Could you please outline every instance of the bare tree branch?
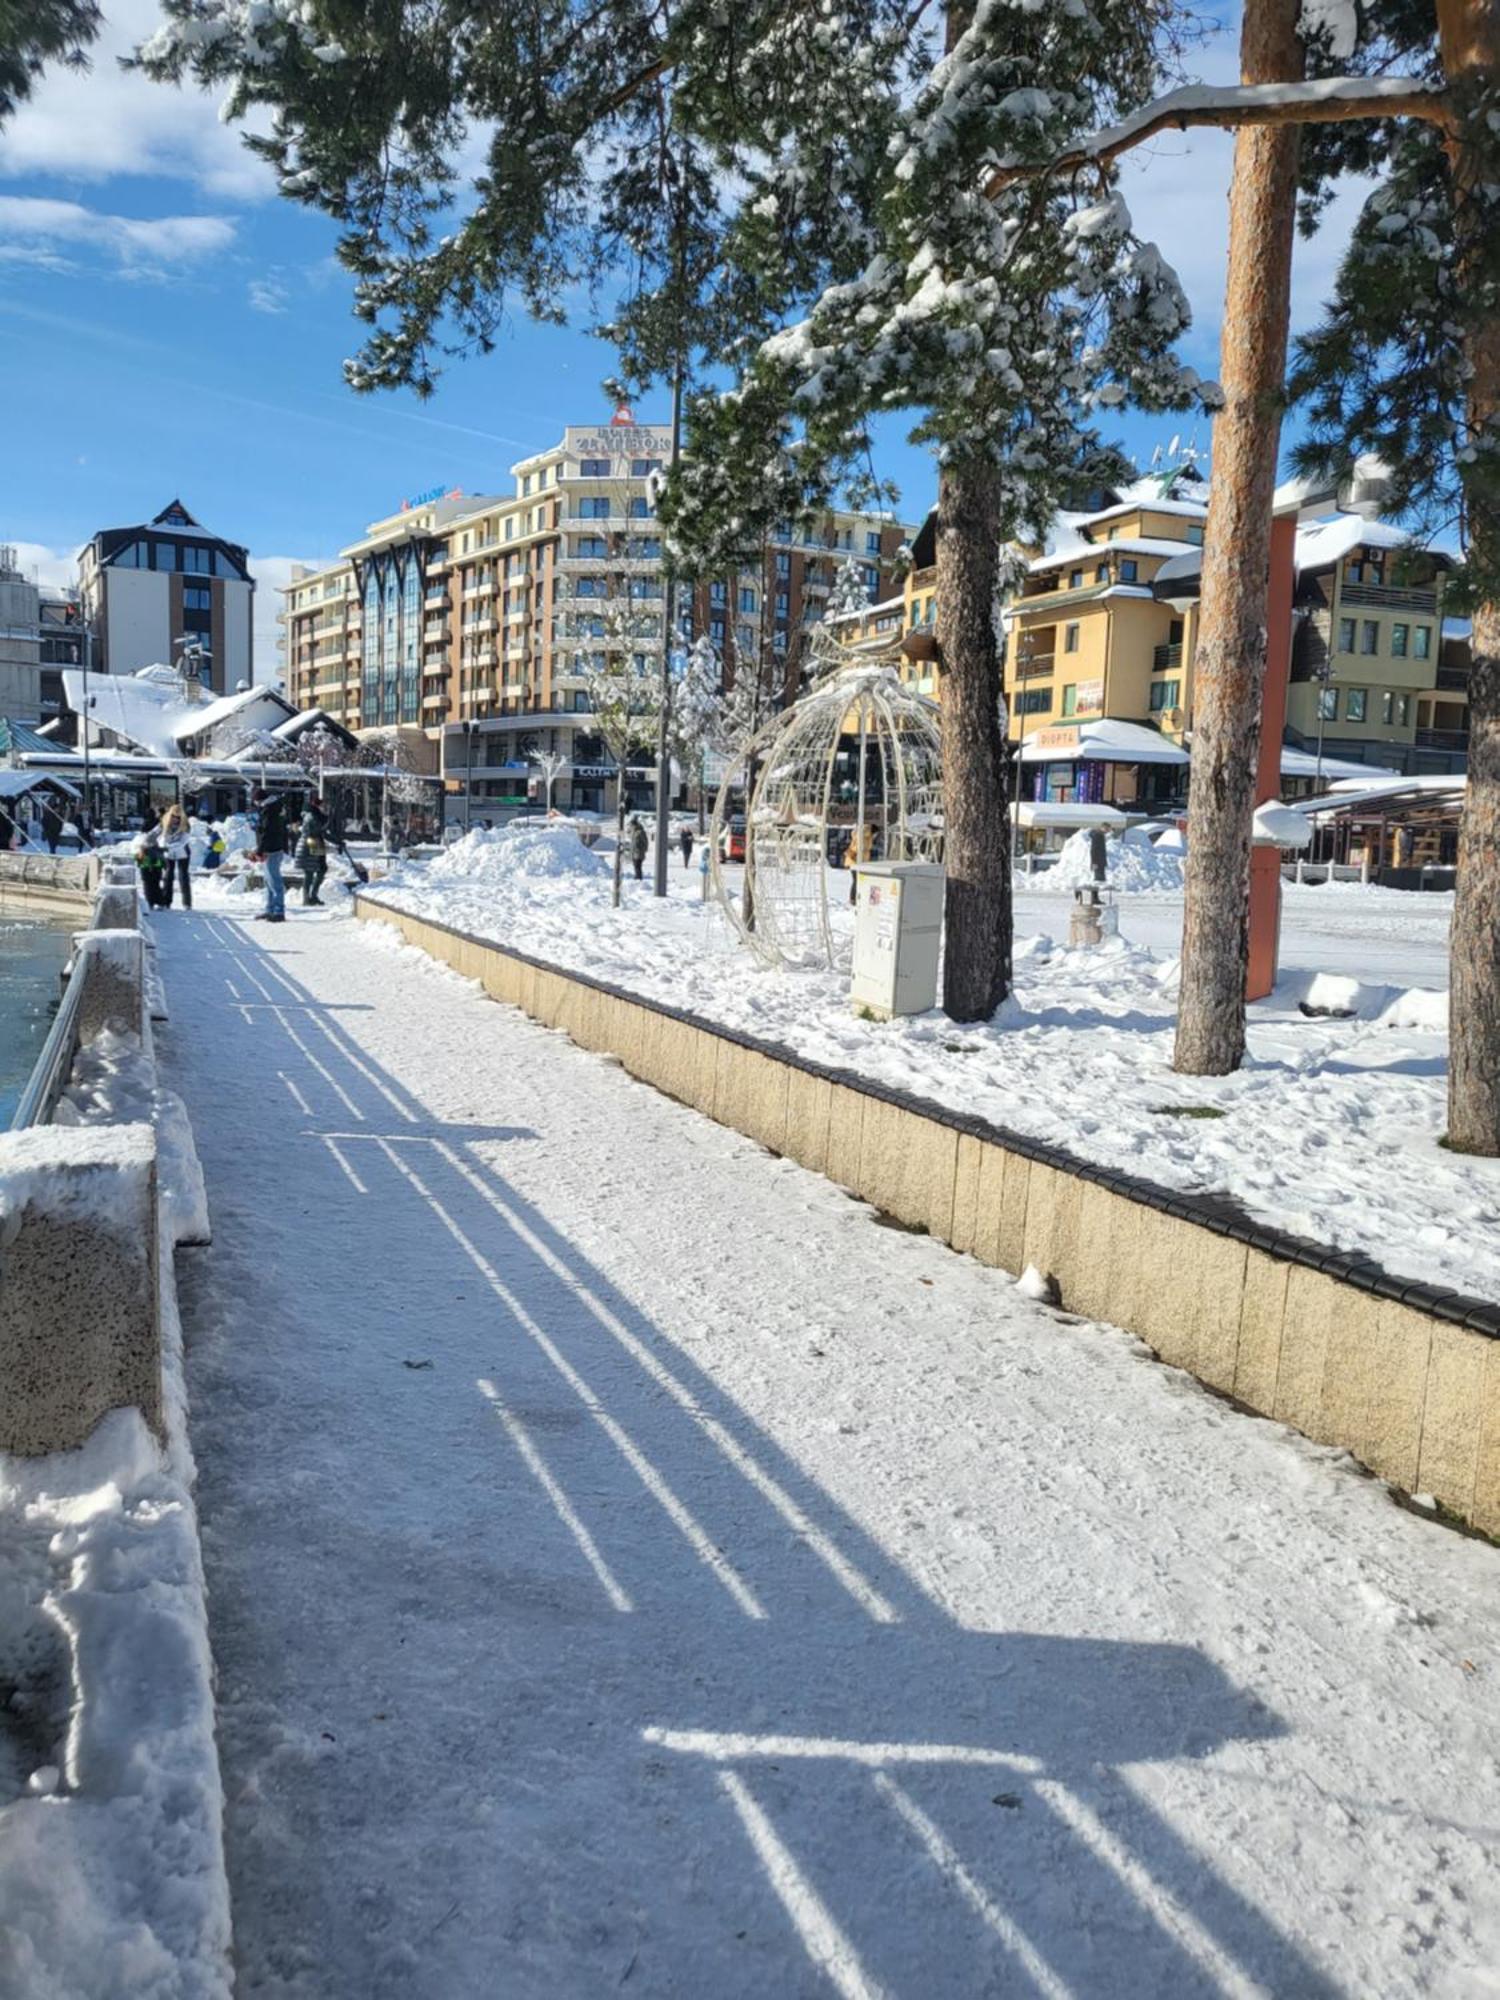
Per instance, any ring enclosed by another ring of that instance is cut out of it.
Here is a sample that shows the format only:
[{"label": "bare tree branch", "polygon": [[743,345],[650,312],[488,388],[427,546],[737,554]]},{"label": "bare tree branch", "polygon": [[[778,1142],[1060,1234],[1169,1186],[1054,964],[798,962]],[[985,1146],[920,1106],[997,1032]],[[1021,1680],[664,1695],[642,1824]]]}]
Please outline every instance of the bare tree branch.
[{"label": "bare tree branch", "polygon": [[1115,126],[1105,128],[1047,162],[1001,164],[989,178],[984,191],[990,199],[1012,186],[1041,176],[1107,163],[1163,131],[1205,127],[1221,129],[1299,123],[1331,123],[1390,117],[1415,117],[1447,127],[1454,115],[1443,85],[1412,77],[1334,77],[1301,83],[1223,86],[1186,86],[1158,98]]}]

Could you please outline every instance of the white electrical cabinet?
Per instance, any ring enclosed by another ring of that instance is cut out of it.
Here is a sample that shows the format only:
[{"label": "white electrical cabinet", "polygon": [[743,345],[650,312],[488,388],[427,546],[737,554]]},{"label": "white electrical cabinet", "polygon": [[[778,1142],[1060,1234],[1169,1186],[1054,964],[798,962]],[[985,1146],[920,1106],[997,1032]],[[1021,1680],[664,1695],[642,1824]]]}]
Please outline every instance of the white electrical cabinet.
[{"label": "white electrical cabinet", "polygon": [[915,862],[859,864],[851,991],[852,1004],[882,1018],[923,1012],[936,1005],[938,964],[944,900],[944,869],[939,865]]}]

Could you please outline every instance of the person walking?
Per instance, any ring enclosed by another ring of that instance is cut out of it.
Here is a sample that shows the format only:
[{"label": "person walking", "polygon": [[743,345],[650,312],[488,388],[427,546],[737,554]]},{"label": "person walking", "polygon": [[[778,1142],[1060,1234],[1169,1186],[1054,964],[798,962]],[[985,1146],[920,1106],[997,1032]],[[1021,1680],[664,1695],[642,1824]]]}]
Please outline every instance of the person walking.
[{"label": "person walking", "polygon": [[262,866],[265,883],[265,906],[256,919],[279,923],[285,920],[285,894],[282,876],[288,837],[285,801],[262,789],[254,793],[252,801],[256,808],[255,846],[249,858]]},{"label": "person walking", "polygon": [[159,826],[150,826],[138,834],[133,845],[134,854],[147,907],[153,909],[164,907],[163,877],[166,864]]},{"label": "person walking", "polygon": [[635,877],[638,881],[642,879],[644,862],[648,851],[648,837],[644,826],[638,815],[631,818],[630,853]]},{"label": "person walking", "polygon": [[49,796],[42,800],[40,821],[42,837],[50,853],[57,852],[63,829],[63,820],[56,804]]},{"label": "person walking", "polygon": [[302,871],[303,881],[303,906],[322,906],[319,891],[328,871],[329,828],[327,815],[321,801],[315,795],[309,801],[301,822],[296,857]]},{"label": "person walking", "polygon": [[684,826],[679,832],[679,843],[682,855],[684,869],[690,868],[694,842],[694,834],[691,826]]},{"label": "person walking", "polygon": [[192,909],[190,877],[191,847],[188,820],[180,804],[172,804],[161,816],[159,834],[163,865],[161,881],[162,895],[161,908],[172,908],[174,881],[180,883],[183,909]]}]

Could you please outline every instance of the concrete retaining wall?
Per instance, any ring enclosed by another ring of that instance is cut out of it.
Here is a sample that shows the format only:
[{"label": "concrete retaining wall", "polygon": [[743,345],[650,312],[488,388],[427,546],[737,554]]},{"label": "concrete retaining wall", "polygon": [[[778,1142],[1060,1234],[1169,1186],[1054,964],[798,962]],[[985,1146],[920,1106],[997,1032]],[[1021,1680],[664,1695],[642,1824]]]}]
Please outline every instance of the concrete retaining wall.
[{"label": "concrete retaining wall", "polygon": [[1176,1193],[847,1073],[836,1072],[665,1006],[359,896],[356,915],[388,924],[421,949],[587,1049],[613,1053],[630,1074],[840,1184],[892,1216],[990,1264],[1016,1272],[1029,1262],[1054,1277],[1067,1309],[1123,1327],[1211,1387],[1324,1443],[1342,1446],[1378,1475],[1411,1492],[1430,1494],[1460,1518],[1500,1535],[1500,1306],[1391,1276],[1369,1261],[1258,1224],[1227,1201]]},{"label": "concrete retaining wall", "polygon": [[90,908],[101,871],[100,857],[92,854],[28,854],[0,851],[0,908],[16,907],[40,914],[75,915]]}]

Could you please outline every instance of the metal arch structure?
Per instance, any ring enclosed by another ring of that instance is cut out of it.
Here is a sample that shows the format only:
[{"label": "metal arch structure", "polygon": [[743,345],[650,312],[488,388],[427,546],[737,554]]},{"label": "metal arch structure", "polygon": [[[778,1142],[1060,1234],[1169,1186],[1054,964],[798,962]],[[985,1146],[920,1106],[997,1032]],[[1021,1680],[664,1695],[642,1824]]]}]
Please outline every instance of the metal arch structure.
[{"label": "metal arch structure", "polygon": [[[940,860],[942,837],[941,755],[937,705],[902,683],[891,660],[864,655],[830,674],[786,710],[770,719],[731,763],[716,798],[710,830],[710,862],[716,899],[745,943],[767,963],[797,967],[840,966],[850,957],[848,927],[833,925],[833,908],[844,903],[849,876],[829,865],[830,834],[848,832],[859,858],[870,859],[872,846],[884,860]],[[723,853],[735,786],[746,779],[745,883],[754,911],[751,925],[726,876]],[[842,797],[837,768],[847,745],[853,756],[853,799]]]}]

